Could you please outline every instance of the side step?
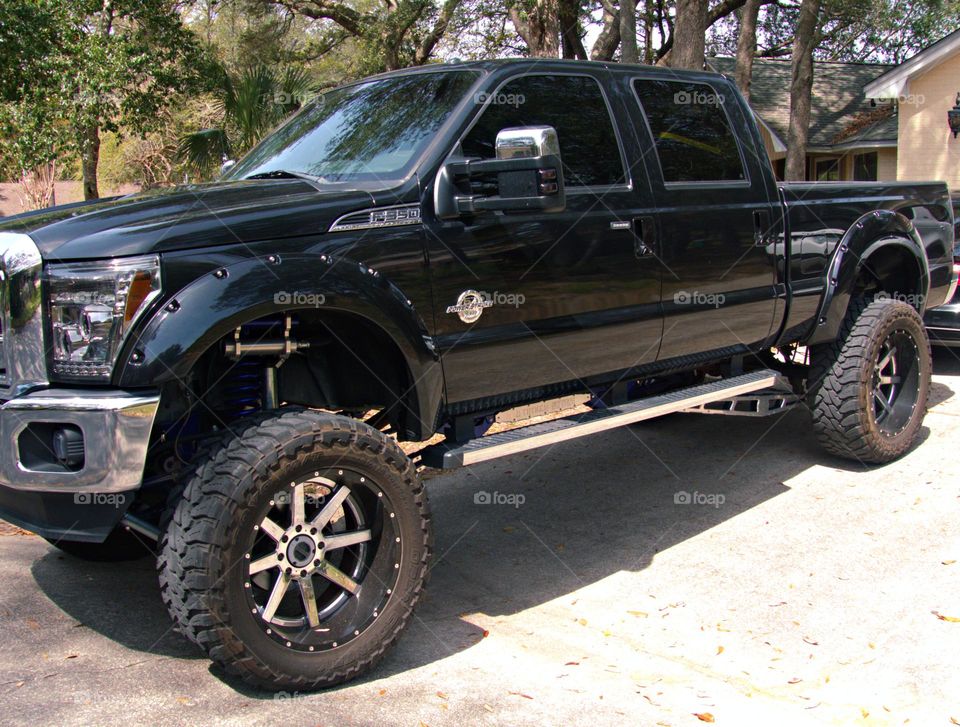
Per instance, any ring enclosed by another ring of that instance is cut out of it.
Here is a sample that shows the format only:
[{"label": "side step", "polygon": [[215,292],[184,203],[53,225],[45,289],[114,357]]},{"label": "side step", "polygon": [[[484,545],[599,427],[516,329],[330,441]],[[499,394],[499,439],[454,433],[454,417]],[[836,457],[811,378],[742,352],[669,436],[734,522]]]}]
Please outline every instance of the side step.
[{"label": "side step", "polygon": [[421,453],[422,463],[427,466],[442,469],[452,469],[502,457],[608,430],[645,420],[698,407],[711,402],[728,400],[734,397],[769,388],[776,383],[779,374],[771,370],[761,370],[679,390],[618,406],[585,413],[482,437],[461,444],[443,443],[426,448]]}]

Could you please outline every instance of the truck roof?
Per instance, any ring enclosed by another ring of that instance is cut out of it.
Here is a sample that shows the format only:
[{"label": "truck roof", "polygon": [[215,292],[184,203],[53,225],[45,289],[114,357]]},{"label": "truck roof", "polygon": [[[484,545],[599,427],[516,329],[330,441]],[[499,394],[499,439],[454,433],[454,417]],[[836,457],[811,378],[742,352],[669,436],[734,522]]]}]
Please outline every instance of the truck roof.
[{"label": "truck roof", "polygon": [[675,79],[690,78],[716,77],[721,74],[709,71],[697,71],[642,64],[627,64],[610,61],[540,58],[506,58],[498,59],[462,61],[458,60],[407,68],[381,73],[367,78],[383,78],[416,73],[455,69],[476,70],[487,72],[506,67],[527,67],[557,72],[582,70],[585,66],[602,67],[614,72],[629,73],[641,72],[645,74],[658,75]]}]

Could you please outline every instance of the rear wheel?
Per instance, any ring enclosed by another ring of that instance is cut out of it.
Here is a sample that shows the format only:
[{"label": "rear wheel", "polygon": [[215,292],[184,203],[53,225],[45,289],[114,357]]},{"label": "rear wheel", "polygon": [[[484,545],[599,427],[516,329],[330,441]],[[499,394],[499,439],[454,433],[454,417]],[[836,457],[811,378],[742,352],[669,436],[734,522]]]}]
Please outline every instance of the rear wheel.
[{"label": "rear wheel", "polygon": [[187,486],[164,540],[161,579],[178,585],[171,613],[182,630],[228,671],[255,685],[271,688],[308,689],[330,686],[353,678],[375,665],[406,626],[425,585],[431,545],[427,498],[412,464],[392,439],[357,421],[332,415],[303,411],[280,415],[246,431],[223,447]]},{"label": "rear wheel", "polygon": [[909,450],[916,440],[925,414],[932,370],[930,347],[921,318],[914,308],[903,302],[891,299],[865,300],[853,301],[837,342],[814,349],[810,377],[810,401],[814,416],[814,426],[822,446],[831,453],[866,463],[885,463],[897,458]]}]

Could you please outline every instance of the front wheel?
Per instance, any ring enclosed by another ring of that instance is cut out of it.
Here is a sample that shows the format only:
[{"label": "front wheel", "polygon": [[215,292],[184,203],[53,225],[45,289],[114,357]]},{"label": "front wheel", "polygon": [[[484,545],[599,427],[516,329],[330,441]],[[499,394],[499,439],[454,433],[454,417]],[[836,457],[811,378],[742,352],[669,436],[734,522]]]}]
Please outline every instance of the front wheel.
[{"label": "front wheel", "polygon": [[885,463],[900,457],[912,447],[918,435],[926,410],[932,367],[930,345],[920,315],[910,305],[893,299],[861,300],[853,301],[837,342],[813,349],[809,389],[815,429],[822,447],[833,454],[865,463]]},{"label": "front wheel", "polygon": [[161,582],[168,584],[168,607],[181,630],[226,669],[257,686],[276,689],[313,689],[346,682],[373,667],[404,630],[423,591],[431,548],[430,522],[426,494],[413,465],[392,439],[355,420],[316,412],[300,411],[281,415],[250,428],[224,446],[188,483],[165,537],[161,554]]}]

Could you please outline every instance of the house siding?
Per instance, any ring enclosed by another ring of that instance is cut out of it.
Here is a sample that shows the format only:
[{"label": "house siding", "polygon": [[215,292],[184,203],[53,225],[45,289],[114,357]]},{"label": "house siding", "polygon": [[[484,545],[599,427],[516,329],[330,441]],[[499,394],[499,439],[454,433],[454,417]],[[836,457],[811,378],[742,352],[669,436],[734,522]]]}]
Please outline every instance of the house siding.
[{"label": "house siding", "polygon": [[897,162],[897,178],[906,181],[918,181],[931,180],[946,181],[953,192],[960,192],[960,138],[954,139],[949,132],[946,113],[954,106],[960,86],[960,56],[954,55],[909,82],[908,95],[899,105],[899,152]]},{"label": "house siding", "polygon": [[878,156],[878,160],[877,177],[878,181],[894,181],[898,179],[898,150],[895,148],[882,148],[877,150]]}]

